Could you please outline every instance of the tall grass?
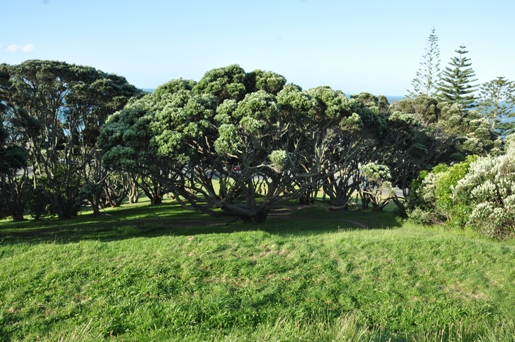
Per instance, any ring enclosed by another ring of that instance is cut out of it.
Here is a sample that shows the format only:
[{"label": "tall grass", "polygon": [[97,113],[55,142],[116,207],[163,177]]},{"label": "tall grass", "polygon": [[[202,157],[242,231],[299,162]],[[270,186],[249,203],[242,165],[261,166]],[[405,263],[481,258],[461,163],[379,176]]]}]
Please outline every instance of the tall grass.
[{"label": "tall grass", "polygon": [[469,234],[400,224],[390,213],[330,212],[315,208],[272,215],[267,223],[259,225],[225,224],[167,203],[161,207],[139,206],[115,210],[100,218],[86,215],[68,222],[51,221],[16,223],[2,221],[0,229],[0,341],[99,341],[103,340],[138,341],[428,341],[510,341],[515,334],[515,271],[514,267],[515,245],[512,241],[500,243]]}]

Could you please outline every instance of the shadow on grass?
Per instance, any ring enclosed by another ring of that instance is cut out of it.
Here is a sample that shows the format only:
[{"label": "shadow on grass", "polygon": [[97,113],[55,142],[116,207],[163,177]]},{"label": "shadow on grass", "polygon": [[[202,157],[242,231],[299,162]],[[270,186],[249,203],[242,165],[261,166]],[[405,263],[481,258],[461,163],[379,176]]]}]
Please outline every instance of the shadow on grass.
[{"label": "shadow on grass", "polygon": [[137,237],[179,236],[190,235],[231,233],[257,230],[280,235],[309,235],[329,232],[365,229],[391,229],[401,226],[391,210],[380,212],[348,211],[328,211],[320,207],[289,207],[271,212],[266,222],[258,224],[245,224],[232,218],[216,218],[194,211],[184,209],[177,204],[167,203],[156,206],[148,205],[127,206],[108,210],[101,215],[83,214],[69,220],[60,221],[55,219],[48,219],[36,221],[29,220],[21,222],[0,221],[0,243],[5,244],[50,242],[59,243],[78,242],[84,240],[113,241]]}]

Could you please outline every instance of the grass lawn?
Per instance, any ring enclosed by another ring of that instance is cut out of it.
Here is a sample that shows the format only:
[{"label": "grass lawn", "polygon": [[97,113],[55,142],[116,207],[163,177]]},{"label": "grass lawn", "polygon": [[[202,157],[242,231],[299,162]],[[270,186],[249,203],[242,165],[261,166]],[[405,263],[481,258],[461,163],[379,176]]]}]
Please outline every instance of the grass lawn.
[{"label": "grass lawn", "polygon": [[300,210],[296,207],[273,213],[264,224],[249,225],[210,218],[198,213],[184,210],[172,203],[152,207],[144,203],[110,210],[100,217],[85,214],[68,221],[47,220],[20,222],[0,221],[0,341],[354,341],[512,341],[515,334],[515,241],[495,242],[469,232],[452,232],[442,228],[426,228],[400,223],[390,211],[375,213],[326,211],[317,207]]}]

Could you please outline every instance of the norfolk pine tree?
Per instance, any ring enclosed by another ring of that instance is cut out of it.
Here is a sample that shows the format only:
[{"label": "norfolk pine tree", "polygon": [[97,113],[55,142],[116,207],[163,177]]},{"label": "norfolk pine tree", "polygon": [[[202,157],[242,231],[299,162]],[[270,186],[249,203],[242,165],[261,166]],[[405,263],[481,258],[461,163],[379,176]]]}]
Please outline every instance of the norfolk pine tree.
[{"label": "norfolk pine tree", "polygon": [[474,78],[476,76],[474,71],[471,66],[472,64],[470,60],[466,55],[468,52],[465,46],[460,46],[460,48],[455,51],[458,55],[452,58],[449,64],[442,73],[442,77],[438,96],[440,101],[447,102],[451,104],[457,103],[462,105],[464,110],[471,110],[475,105],[475,97],[473,95],[477,88],[477,84],[472,83],[478,80]]},{"label": "norfolk pine tree", "polygon": [[479,103],[478,110],[491,124],[492,130],[496,130],[503,135],[509,134],[515,130],[515,123],[507,121],[506,119],[515,117],[515,112],[513,112],[515,104],[515,83],[503,77],[498,77],[498,78],[482,84],[480,88]]},{"label": "norfolk pine tree", "polygon": [[440,64],[440,53],[438,43],[438,38],[435,32],[435,28],[433,28],[428,38],[426,45],[425,52],[420,63],[420,68],[416,71],[416,76],[412,81],[413,90],[408,90],[408,97],[415,97],[422,94],[429,96],[434,95],[438,90],[441,74],[439,66]]}]

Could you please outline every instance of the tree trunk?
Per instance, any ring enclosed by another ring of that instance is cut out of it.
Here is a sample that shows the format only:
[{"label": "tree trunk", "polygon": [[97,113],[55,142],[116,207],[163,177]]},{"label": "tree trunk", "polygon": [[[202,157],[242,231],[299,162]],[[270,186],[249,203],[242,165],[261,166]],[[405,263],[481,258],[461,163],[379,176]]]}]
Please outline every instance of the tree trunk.
[{"label": "tree trunk", "polygon": [[262,223],[266,221],[268,214],[268,210],[263,210],[258,212],[253,215],[249,216],[250,215],[242,215],[241,218],[242,219],[244,223]]},{"label": "tree trunk", "polygon": [[153,205],[157,205],[162,204],[162,197],[158,195],[154,195],[151,199],[150,197],[151,203]]},{"label": "tree trunk", "polygon": [[128,197],[129,197],[129,201],[131,204],[138,203],[140,194],[139,193],[137,185],[133,182],[135,181],[131,181],[131,184],[129,188],[129,192]]},{"label": "tree trunk", "polygon": [[14,221],[23,221],[24,219],[24,212],[23,208],[17,207],[9,206],[9,211],[11,216]]}]

